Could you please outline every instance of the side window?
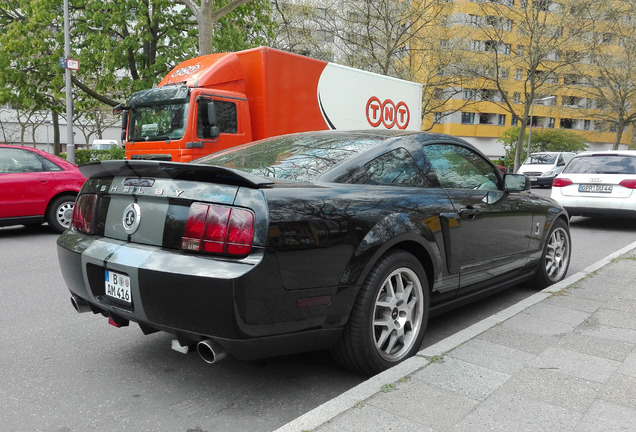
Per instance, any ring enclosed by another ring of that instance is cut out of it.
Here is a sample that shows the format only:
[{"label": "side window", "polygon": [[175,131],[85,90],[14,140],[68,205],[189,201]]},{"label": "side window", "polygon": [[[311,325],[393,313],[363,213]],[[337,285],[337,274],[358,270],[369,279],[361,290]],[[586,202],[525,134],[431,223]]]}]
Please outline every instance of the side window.
[{"label": "side window", "polygon": [[565,165],[565,161],[564,160],[563,155],[560,154],[558,155],[557,166],[563,166]]},{"label": "side window", "polygon": [[210,125],[208,122],[208,107],[210,103],[214,103],[216,112],[217,122],[220,133],[237,134],[237,111],[235,103],[224,101],[203,99],[198,102],[197,135],[198,138],[212,138],[210,131]]},{"label": "side window", "polygon": [[15,173],[38,172],[46,171],[41,161],[36,154],[20,149],[3,149],[0,153],[0,173]]},{"label": "side window", "polygon": [[462,189],[499,190],[497,173],[496,175],[496,169],[477,153],[463,146],[448,144],[432,144],[424,147],[424,152],[437,175],[439,182],[443,188]]},{"label": "side window", "polygon": [[336,180],[336,182],[362,184],[387,185],[412,186],[429,186],[422,175],[408,151],[402,148],[388,152],[374,159],[359,167],[353,169]]}]

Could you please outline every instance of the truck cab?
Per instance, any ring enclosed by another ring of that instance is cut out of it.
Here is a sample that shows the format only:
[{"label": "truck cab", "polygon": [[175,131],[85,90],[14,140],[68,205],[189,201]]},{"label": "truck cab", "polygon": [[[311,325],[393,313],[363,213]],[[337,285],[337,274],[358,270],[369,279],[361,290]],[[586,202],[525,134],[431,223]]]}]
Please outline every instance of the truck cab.
[{"label": "truck cab", "polygon": [[135,93],[131,99],[125,117],[127,124],[123,129],[127,134],[122,140],[127,142],[126,159],[147,159],[188,162],[201,156],[251,141],[250,116],[247,100],[243,95],[232,92],[199,88],[191,88],[186,85],[169,85]]}]

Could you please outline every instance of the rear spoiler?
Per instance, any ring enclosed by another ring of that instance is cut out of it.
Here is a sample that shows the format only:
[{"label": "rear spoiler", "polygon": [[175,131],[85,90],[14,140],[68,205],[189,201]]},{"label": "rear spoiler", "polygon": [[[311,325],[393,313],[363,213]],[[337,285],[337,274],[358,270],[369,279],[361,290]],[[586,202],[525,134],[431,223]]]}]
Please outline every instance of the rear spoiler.
[{"label": "rear spoiler", "polygon": [[226,184],[242,187],[257,188],[262,188],[273,184],[273,181],[237,170],[218,166],[150,160],[110,160],[79,165],[80,172],[86,177],[91,177],[95,178],[120,176],[129,177],[143,177],[164,178]]}]

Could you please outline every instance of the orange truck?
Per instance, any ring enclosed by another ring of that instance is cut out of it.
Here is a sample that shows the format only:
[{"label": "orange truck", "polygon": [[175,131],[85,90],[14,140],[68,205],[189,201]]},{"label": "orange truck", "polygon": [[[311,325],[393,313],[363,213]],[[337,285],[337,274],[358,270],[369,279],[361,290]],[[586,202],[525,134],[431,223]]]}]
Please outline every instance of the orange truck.
[{"label": "orange truck", "polygon": [[125,142],[126,159],[148,159],[187,162],[208,154],[263,138],[303,131],[336,129],[341,130],[370,129],[421,130],[421,84],[406,81],[339,65],[266,47],[260,47],[243,51],[213,54],[187,60],[179,64],[154,88],[134,93],[126,106],[117,106],[113,112],[122,114],[122,142]]}]

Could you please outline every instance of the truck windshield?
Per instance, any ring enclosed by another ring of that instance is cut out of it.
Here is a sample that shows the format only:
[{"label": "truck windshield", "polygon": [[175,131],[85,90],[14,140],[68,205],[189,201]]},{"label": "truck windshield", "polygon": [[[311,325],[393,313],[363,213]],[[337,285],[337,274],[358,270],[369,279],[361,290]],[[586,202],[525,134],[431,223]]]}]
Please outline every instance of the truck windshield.
[{"label": "truck windshield", "polygon": [[184,134],[188,109],[188,102],[175,103],[174,101],[170,103],[138,106],[133,106],[131,110],[132,111],[129,129],[128,141],[134,141],[172,140],[182,138]]},{"label": "truck windshield", "polygon": [[525,165],[553,165],[556,159],[556,155],[552,154],[532,154],[522,163]]}]

